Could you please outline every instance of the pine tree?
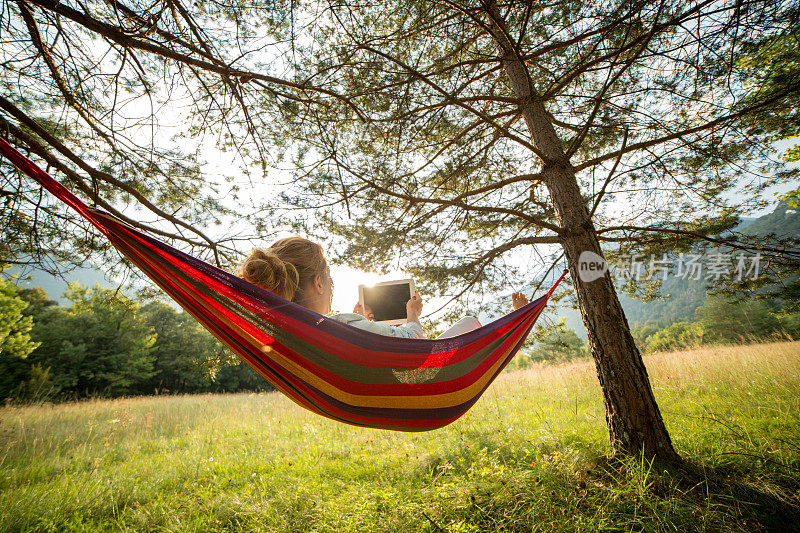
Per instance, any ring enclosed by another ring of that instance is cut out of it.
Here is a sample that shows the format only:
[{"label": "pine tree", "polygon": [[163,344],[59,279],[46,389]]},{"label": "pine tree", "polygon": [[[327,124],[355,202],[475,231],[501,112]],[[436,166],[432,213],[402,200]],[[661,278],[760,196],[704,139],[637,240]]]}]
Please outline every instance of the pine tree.
[{"label": "pine tree", "polygon": [[[415,274],[429,294],[457,297],[502,287],[536,276],[541,265],[520,265],[520,258],[535,258],[542,246],[559,247],[573,273],[572,282],[603,391],[612,450],[673,460],[677,458],[609,275],[585,282],[579,275],[582,253],[600,261],[631,249],[656,252],[682,251],[700,241],[747,251],[754,245],[727,234],[742,213],[764,204],[764,189],[795,177],[770,155],[769,134],[746,126],[754,116],[785,111],[800,82],[789,78],[769,91],[753,92],[746,83],[753,74],[742,61],[754,44],[797,32],[797,3],[766,0],[713,2],[637,1],[578,2],[414,1],[275,2],[222,5],[202,0],[188,5],[176,0],[152,4],[90,2],[77,4],[18,0],[5,20],[2,81],[10,94],[0,100],[1,124],[18,143],[67,177],[73,188],[119,212],[113,200],[129,194],[157,216],[187,207],[203,169],[189,160],[192,179],[174,188],[170,165],[184,162],[176,152],[132,148],[133,130],[109,131],[106,124],[125,124],[121,106],[108,107],[109,97],[131,91],[169,106],[185,95],[191,110],[185,133],[196,138],[206,131],[221,132],[221,143],[265,166],[289,156],[297,168],[295,187],[285,191],[284,200],[318,215],[307,220],[293,212],[265,211],[256,230],[268,230],[275,219],[340,237],[334,255],[354,266],[374,268],[403,267]],[[35,233],[30,223],[36,213],[51,214],[35,192],[7,179],[2,187],[17,203],[4,228],[57,241],[60,213],[52,211],[49,233]],[[174,220],[171,236],[215,249],[196,227],[220,211],[217,203],[198,203],[184,213],[191,229]],[[83,35],[114,58],[103,63],[74,52]],[[759,252],[777,258],[798,257],[780,246],[759,242]],[[96,144],[114,156],[92,156]],[[154,106],[146,117],[155,126],[158,112]],[[58,139],[65,138],[81,153],[66,148]],[[139,184],[138,175],[155,179]]]}]

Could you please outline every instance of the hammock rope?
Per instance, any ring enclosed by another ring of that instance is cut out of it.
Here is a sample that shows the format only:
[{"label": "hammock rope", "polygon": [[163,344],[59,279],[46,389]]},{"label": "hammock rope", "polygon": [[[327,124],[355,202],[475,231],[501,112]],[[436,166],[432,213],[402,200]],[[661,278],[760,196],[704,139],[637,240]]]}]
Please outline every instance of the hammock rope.
[{"label": "hammock rope", "polygon": [[125,258],[129,260],[217,338],[277,389],[298,404],[315,413],[338,421],[361,426],[404,431],[425,431],[445,426],[462,416],[479,398],[519,350],[556,288],[568,271],[564,271],[546,294],[525,306],[478,329],[452,338],[434,340],[397,338],[379,335],[352,327],[309,310],[165,244],[101,210],[88,206],[0,137],[0,151],[11,163],[93,224]]}]

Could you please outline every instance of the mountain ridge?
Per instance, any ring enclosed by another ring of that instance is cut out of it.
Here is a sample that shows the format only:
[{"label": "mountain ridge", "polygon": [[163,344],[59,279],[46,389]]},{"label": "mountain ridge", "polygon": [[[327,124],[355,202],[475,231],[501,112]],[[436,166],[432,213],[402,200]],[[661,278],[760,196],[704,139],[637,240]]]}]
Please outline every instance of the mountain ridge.
[{"label": "mountain ridge", "polygon": [[[660,299],[643,301],[620,292],[618,296],[630,328],[651,321],[660,321],[664,327],[683,320],[694,320],[696,309],[704,304],[707,288],[705,279],[691,280],[668,275],[662,283]],[[734,231],[740,232],[746,235],[765,236],[770,234],[800,238],[800,210],[792,208],[780,200],[772,212],[759,217],[742,217]],[[582,340],[587,341],[587,335],[578,311],[570,307],[559,306],[554,309],[556,316],[565,318],[567,327],[575,331]],[[744,266],[751,266],[754,257],[744,256],[751,261]],[[736,267],[736,262],[733,258],[732,266]]]}]

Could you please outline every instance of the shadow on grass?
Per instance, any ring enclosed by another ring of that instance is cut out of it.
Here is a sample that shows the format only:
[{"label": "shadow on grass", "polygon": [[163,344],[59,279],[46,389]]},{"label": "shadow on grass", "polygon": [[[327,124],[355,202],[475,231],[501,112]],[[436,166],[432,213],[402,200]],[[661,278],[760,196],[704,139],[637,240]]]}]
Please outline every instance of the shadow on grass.
[{"label": "shadow on grass", "polygon": [[[800,530],[800,478],[797,471],[789,469],[783,465],[767,470],[751,462],[743,461],[731,466],[702,465],[690,459],[678,464],[658,464],[634,457],[620,458],[602,458],[595,466],[585,472],[587,480],[606,480],[611,491],[623,496],[620,500],[624,508],[636,501],[649,501],[657,508],[661,503],[676,510],[673,524],[682,526],[684,531],[717,529],[726,530],[792,532]],[[698,523],[684,522],[686,518],[697,519]]]},{"label": "shadow on grass", "polygon": [[744,470],[740,467],[717,466],[709,468],[686,461],[673,475],[677,474],[678,486],[688,494],[692,492],[706,492],[696,495],[712,504],[729,509],[732,515],[738,517],[745,526],[751,526],[755,530],[762,528],[768,531],[800,531],[800,485],[795,473],[793,478],[781,475],[781,479],[774,479],[775,475],[767,476],[757,469]]},{"label": "shadow on grass", "polygon": [[800,531],[800,475],[784,464],[763,469],[758,458],[741,457],[736,464],[704,466],[691,460],[678,465],[657,464],[638,457],[608,458],[595,442],[588,442],[576,437],[540,443],[521,441],[518,445],[500,444],[485,433],[462,434],[463,447],[421,461],[418,473],[437,483],[451,476],[465,480],[458,504],[424,516],[433,531],[456,529],[463,523],[479,530],[528,530],[563,531],[607,529],[669,531]]}]

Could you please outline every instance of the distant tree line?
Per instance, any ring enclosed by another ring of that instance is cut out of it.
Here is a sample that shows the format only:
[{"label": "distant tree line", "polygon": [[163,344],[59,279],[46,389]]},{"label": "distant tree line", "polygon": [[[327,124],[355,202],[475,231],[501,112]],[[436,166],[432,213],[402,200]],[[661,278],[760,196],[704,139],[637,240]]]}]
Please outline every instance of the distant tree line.
[{"label": "distant tree line", "polygon": [[63,296],[70,302],[68,306],[60,306],[40,288],[20,289],[8,280],[0,278],[0,398],[21,401],[72,399],[96,396],[111,397],[173,393],[228,392],[271,389],[270,385],[236,357],[189,315],[157,301],[142,304],[118,291],[97,286],[89,288],[78,284],[71,284]]},{"label": "distant tree line", "polygon": [[[96,286],[90,288],[77,284],[70,285],[64,295],[70,305],[62,307],[40,288],[22,289],[0,276],[0,399],[27,401],[74,399],[95,396],[111,397],[173,393],[228,392],[271,389],[270,385],[236,357],[189,315],[157,300],[142,304],[117,291]],[[639,349],[646,353],[685,349],[707,344],[724,344],[800,338],[800,315],[791,301],[772,299],[753,299],[734,302],[721,295],[709,295],[695,313],[695,319],[674,321],[650,320],[634,326],[631,330]],[[509,367],[520,369],[535,363],[562,363],[590,357],[588,346],[562,320],[553,325],[536,329]]]},{"label": "distant tree line", "polygon": [[640,349],[646,353],[677,350],[708,344],[731,344],[783,339],[800,339],[800,313],[796,312],[789,303],[778,300],[753,299],[738,301],[732,301],[721,295],[708,295],[704,304],[695,311],[695,320],[681,320],[668,325],[657,321],[649,321],[632,328],[632,334]]},{"label": "distant tree line", "polygon": [[533,331],[519,353],[509,364],[510,369],[524,369],[535,363],[557,364],[590,357],[591,355],[588,346],[576,333],[566,325],[566,321],[563,317],[556,324],[546,325],[543,320],[540,326]]}]

